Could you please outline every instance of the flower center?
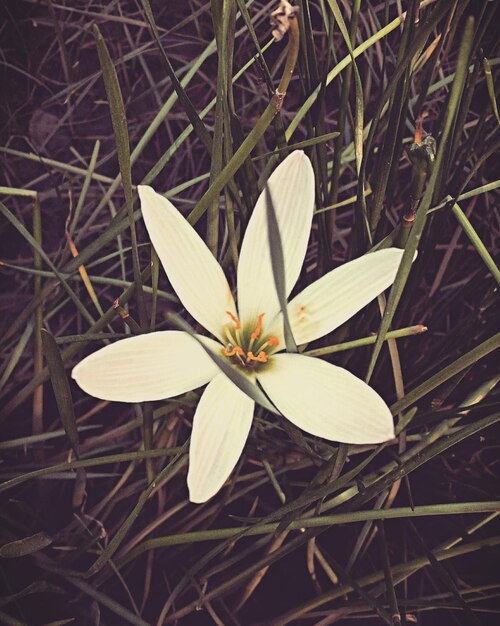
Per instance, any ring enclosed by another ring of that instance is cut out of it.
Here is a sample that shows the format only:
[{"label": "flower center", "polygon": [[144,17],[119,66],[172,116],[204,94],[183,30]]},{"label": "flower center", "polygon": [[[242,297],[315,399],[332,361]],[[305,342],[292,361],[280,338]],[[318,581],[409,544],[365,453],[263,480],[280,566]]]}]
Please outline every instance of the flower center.
[{"label": "flower center", "polygon": [[271,350],[280,344],[278,340],[275,336],[267,336],[262,333],[262,323],[265,313],[259,313],[256,326],[250,333],[248,329],[243,328],[238,318],[228,311],[226,311],[227,315],[231,318],[232,324],[226,324],[224,328],[226,336],[228,340],[226,347],[221,349],[224,356],[228,357],[233,364],[238,366],[247,370],[253,371],[268,362]]}]

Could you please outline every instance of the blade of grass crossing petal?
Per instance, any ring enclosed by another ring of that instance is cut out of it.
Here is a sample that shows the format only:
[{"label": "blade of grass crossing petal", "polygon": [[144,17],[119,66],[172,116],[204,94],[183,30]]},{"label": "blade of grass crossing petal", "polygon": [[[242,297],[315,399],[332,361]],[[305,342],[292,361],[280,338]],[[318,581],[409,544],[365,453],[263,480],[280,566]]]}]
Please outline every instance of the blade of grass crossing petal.
[{"label": "blade of grass crossing petal", "polygon": [[137,243],[137,238],[133,213],[133,202],[130,153],[128,129],[124,104],[117,74],[106,45],[98,27],[95,23],[93,28],[107,96],[110,109],[112,123],[117,149],[118,159],[125,199],[131,236],[133,269],[137,303],[141,327],[145,329],[147,316],[141,279]]},{"label": "blade of grass crossing petal", "polygon": [[288,352],[297,352],[297,348],[291,327],[288,312],[287,297],[285,279],[285,271],[283,249],[279,228],[271,192],[267,183],[265,189],[268,233],[268,237],[274,281],[279,302],[283,316],[285,343]]},{"label": "blade of grass crossing petal", "polygon": [[29,244],[40,256],[43,261],[47,264],[54,273],[73,302],[78,310],[89,323],[93,324],[95,321],[74,292],[65,279],[57,269],[33,236],[29,232],[17,218],[4,204],[0,202],[0,213],[10,222]]},{"label": "blade of grass crossing petal", "polygon": [[74,405],[68,380],[61,355],[53,336],[47,330],[43,329],[41,334],[44,352],[50,374],[53,389],[61,421],[67,434],[71,446],[77,458],[80,456],[80,451],[79,438],[74,411]]},{"label": "blade of grass crossing petal", "polygon": [[468,63],[474,35],[474,18],[468,18],[465,27],[460,47],[455,76],[446,113],[443,132],[441,138],[433,170],[410,233],[407,242],[401,263],[395,280],[390,292],[375,344],[365,381],[369,381],[374,370],[385,336],[388,331],[407,280],[414,257],[426,222],[427,212],[431,205],[443,158],[457,112],[468,71]]},{"label": "blade of grass crossing petal", "polygon": [[168,319],[174,323],[177,328],[186,332],[192,336],[200,343],[207,353],[226,376],[242,391],[260,405],[272,412],[277,413],[276,409],[269,401],[265,395],[256,384],[252,383],[247,377],[239,372],[236,368],[231,365],[227,359],[222,357],[208,349],[205,345],[197,336],[188,324],[184,320],[174,313],[168,313]]},{"label": "blade of grass crossing petal", "polygon": [[500,271],[498,267],[467,217],[458,204],[454,202],[452,209],[452,211],[479,255],[483,260],[488,269],[498,284],[500,285]]}]

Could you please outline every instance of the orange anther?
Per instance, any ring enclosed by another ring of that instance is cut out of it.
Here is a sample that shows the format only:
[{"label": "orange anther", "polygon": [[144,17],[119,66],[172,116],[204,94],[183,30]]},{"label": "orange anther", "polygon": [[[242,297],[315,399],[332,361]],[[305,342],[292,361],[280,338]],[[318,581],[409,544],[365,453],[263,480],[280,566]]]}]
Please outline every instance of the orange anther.
[{"label": "orange anther", "polygon": [[244,353],[243,349],[239,346],[234,346],[231,350],[227,350],[224,348],[221,349],[222,353],[227,357],[231,357],[235,355],[243,355]]},{"label": "orange anther", "polygon": [[226,311],[226,314],[230,317],[233,322],[235,326],[235,330],[239,330],[241,328],[241,324],[238,318],[229,311]]},{"label": "orange anther", "polygon": [[279,345],[279,341],[277,337],[273,336],[271,336],[268,341],[267,344],[267,345],[271,346],[275,346],[274,347]]},{"label": "orange anther", "polygon": [[260,351],[258,356],[254,356],[253,352],[249,351],[247,354],[247,362],[253,361],[262,363],[266,363],[268,360],[268,356],[264,351]]},{"label": "orange anther", "polygon": [[261,332],[262,328],[262,319],[266,313],[262,313],[258,315],[258,319],[256,328],[255,329],[252,333],[251,335],[251,339],[257,339],[259,336]]}]

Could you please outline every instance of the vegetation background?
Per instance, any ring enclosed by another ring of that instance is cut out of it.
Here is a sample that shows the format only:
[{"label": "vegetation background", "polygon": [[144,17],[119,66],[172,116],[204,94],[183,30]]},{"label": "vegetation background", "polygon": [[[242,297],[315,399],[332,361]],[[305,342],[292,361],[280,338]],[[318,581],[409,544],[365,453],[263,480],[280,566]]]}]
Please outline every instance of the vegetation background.
[{"label": "vegetation background", "polygon": [[[498,572],[498,395],[496,296],[500,274],[494,262],[498,238],[499,56],[496,2],[462,0],[369,2],[333,0],[298,1],[299,57],[280,112],[273,97],[291,49],[288,35],[274,43],[268,21],[275,2],[227,0],[169,2],[138,0],[19,0],[2,2],[1,39],[1,319],[2,368],[0,373],[2,526],[0,624],[318,624],[346,623],[493,624],[498,620],[500,587]],[[238,245],[262,182],[288,149],[298,144],[310,155],[317,175],[317,217],[299,287],[374,246],[406,246],[403,267],[391,291],[311,350],[365,378],[389,401],[398,424],[399,442],[377,447],[340,446],[284,430],[284,424],[261,411],[239,465],[223,491],[203,506],[189,504],[185,483],[187,442],[198,391],[170,401],[134,406],[99,401],[85,395],[67,377],[74,363],[106,342],[146,328],[169,328],[166,313],[181,310],[151,249],[132,186],[146,180],[168,196],[185,215],[196,216],[198,230],[233,277]],[[144,285],[147,319],[142,321],[133,283]],[[415,247],[420,255],[408,274]]]}]

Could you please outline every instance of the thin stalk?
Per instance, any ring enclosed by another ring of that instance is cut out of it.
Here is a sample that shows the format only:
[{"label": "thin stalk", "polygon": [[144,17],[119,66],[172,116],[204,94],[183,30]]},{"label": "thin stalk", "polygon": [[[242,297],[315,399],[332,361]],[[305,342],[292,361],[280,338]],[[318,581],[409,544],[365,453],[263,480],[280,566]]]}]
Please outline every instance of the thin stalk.
[{"label": "thin stalk", "polygon": [[[43,351],[41,334],[43,325],[43,304],[41,301],[35,309],[34,330],[34,377],[36,378],[43,369]],[[39,247],[33,249],[34,261],[34,268],[39,271],[42,269],[42,258],[39,251],[42,247],[42,228],[40,203],[38,197],[34,198],[33,209],[33,236]],[[41,384],[35,388],[33,395],[32,412],[32,435],[38,435],[43,432],[43,385]],[[42,284],[40,275],[34,275],[34,293],[36,299],[40,294]],[[41,449],[36,452],[39,459],[43,459],[43,450]]]}]

